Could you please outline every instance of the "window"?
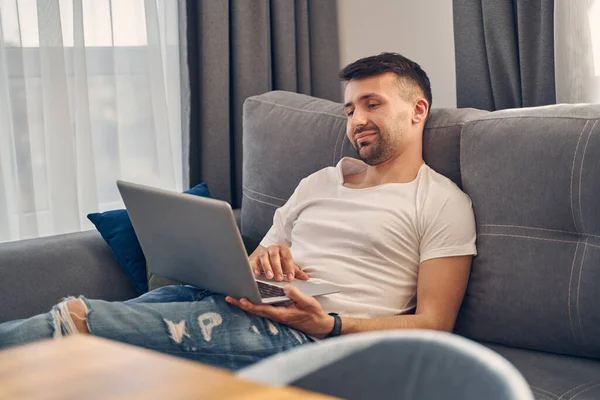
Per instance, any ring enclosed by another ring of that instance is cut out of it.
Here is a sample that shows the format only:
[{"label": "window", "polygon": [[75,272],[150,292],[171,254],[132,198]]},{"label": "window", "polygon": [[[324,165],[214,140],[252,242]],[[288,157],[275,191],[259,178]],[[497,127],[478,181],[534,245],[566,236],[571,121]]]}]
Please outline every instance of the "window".
[{"label": "window", "polygon": [[177,190],[182,190],[180,79],[177,1],[164,0],[155,1],[133,0],[122,1],[96,0],[0,0],[0,136],[0,189],[4,194],[0,199],[0,241],[13,240],[93,228],[86,218],[87,213],[123,207],[114,181],[121,179]]}]

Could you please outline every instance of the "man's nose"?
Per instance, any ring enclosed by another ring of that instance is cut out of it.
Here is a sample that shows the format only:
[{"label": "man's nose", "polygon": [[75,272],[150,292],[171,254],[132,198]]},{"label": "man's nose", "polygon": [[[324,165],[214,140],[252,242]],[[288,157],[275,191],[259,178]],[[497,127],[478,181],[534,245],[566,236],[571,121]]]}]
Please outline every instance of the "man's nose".
[{"label": "man's nose", "polygon": [[352,118],[352,126],[353,130],[354,130],[367,124],[367,118],[366,113],[358,109],[354,111]]}]

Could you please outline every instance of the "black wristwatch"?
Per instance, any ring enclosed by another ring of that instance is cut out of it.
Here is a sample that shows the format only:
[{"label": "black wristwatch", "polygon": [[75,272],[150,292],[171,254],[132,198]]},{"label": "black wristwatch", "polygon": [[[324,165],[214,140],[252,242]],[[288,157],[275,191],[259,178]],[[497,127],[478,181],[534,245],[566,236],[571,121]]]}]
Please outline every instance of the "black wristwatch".
[{"label": "black wristwatch", "polygon": [[338,336],[341,334],[342,326],[342,321],[340,316],[336,313],[331,313],[327,314],[334,317],[334,325],[332,331],[324,338],[329,338]]}]

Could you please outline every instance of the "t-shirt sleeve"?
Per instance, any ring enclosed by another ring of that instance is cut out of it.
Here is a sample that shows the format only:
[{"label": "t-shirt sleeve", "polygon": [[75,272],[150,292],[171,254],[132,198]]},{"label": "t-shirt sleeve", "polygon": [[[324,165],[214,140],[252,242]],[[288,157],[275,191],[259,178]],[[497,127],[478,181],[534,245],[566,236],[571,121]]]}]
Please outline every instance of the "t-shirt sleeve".
[{"label": "t-shirt sleeve", "polygon": [[458,189],[451,192],[441,206],[431,211],[433,216],[426,225],[424,233],[420,243],[420,262],[435,258],[466,255],[476,255],[476,228],[471,199],[463,192]]},{"label": "t-shirt sleeve", "polygon": [[273,245],[286,244],[291,247],[291,232],[293,227],[294,217],[291,215],[293,207],[299,196],[300,188],[303,182],[301,182],[286,203],[275,211],[273,219],[273,224],[265,236],[260,243],[261,246],[266,247]]}]

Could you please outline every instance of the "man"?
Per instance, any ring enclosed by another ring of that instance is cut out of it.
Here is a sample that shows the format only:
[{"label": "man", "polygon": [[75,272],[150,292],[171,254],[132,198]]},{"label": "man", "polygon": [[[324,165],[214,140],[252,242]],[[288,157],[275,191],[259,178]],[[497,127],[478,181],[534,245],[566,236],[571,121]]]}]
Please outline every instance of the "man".
[{"label": "man", "polygon": [[356,61],[343,69],[339,76],[347,82],[344,108],[347,119],[347,134],[361,161],[345,157],[334,167],[325,168],[304,179],[284,206],[276,211],[272,227],[249,259],[255,273],[279,280],[308,279],[337,284],[342,292],[318,298],[307,297],[289,285],[286,290],[293,303],[285,307],[252,304],[246,300],[226,297],[188,286],[169,286],[148,293],[136,299],[122,303],[70,298],[59,303],[47,314],[0,325],[0,347],[22,343],[46,337],[88,333],[231,369],[237,369],[269,356],[299,345],[328,337],[366,331],[390,329],[431,329],[452,331],[468,280],[472,256],[476,254],[474,219],[470,199],[449,180],[428,167],[422,159],[422,135],[432,101],[429,81],[424,71],[415,63],[397,54],[385,53]]}]

